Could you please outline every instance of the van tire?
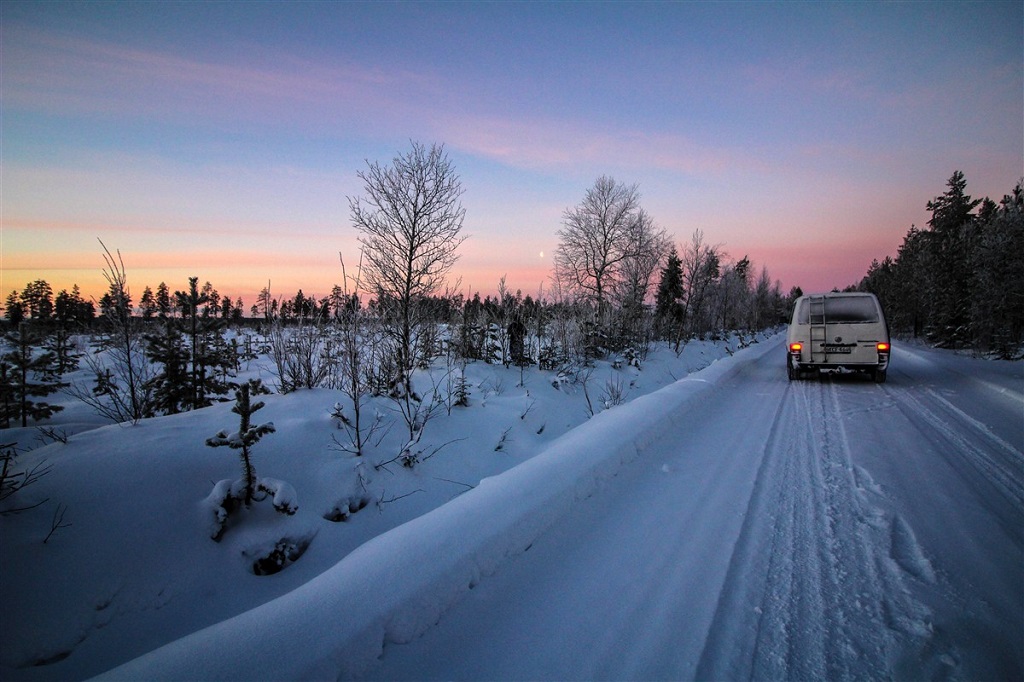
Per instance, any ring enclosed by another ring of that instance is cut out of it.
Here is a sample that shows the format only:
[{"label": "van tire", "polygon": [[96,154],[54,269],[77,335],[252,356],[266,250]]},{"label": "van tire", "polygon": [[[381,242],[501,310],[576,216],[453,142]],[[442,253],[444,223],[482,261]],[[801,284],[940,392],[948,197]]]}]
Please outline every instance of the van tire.
[{"label": "van tire", "polygon": [[882,369],[877,369],[872,372],[872,374],[875,382],[880,384],[885,383],[886,379],[886,370]]}]

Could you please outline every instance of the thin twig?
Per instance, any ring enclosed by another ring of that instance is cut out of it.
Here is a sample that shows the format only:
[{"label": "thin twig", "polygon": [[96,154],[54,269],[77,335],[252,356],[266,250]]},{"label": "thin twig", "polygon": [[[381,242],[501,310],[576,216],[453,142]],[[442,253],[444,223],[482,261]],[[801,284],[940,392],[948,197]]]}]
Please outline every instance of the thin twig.
[{"label": "thin twig", "polygon": [[52,535],[59,529],[71,527],[74,524],[68,523],[63,523],[64,517],[68,509],[67,505],[58,504],[51,522],[51,530],[43,540],[43,544],[46,544]]}]

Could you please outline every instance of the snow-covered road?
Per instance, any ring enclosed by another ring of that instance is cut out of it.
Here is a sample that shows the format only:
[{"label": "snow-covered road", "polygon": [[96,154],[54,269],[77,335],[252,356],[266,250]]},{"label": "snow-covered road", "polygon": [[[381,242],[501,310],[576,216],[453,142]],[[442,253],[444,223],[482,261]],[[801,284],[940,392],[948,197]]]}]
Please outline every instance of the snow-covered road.
[{"label": "snow-covered road", "polygon": [[524,551],[481,582],[422,637],[408,644],[390,644],[366,677],[394,679],[725,679],[950,678],[1021,679],[1024,648],[1024,391],[1019,374],[986,373],[986,363],[897,345],[887,385],[877,385],[856,376],[788,383],[782,370],[781,347],[745,365],[696,405],[674,416],[645,451]]}]

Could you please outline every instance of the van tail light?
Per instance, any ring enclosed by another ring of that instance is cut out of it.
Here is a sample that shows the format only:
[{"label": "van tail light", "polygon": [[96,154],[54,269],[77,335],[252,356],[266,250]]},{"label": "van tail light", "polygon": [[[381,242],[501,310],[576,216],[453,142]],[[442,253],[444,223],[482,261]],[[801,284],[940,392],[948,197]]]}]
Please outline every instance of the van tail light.
[{"label": "van tail light", "polygon": [[881,353],[886,353],[890,352],[890,343],[880,342],[877,345],[877,351]]},{"label": "van tail light", "polygon": [[790,353],[797,353],[801,352],[802,348],[802,343],[792,343],[789,347]]}]

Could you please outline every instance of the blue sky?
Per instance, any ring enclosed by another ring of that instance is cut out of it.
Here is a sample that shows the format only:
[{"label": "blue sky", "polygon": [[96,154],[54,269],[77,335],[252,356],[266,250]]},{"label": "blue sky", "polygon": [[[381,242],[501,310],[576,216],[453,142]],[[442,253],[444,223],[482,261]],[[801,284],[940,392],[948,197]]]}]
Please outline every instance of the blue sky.
[{"label": "blue sky", "polygon": [[682,245],[697,228],[736,260],[745,255],[784,284],[815,291],[856,282],[874,258],[893,254],[909,226],[927,222],[926,205],[956,169],[965,173],[971,195],[1001,198],[1024,174],[1024,16],[1021,3],[779,3],[745,2],[640,3],[5,3],[0,4],[2,292],[42,277],[59,289],[77,282],[97,297],[102,288],[100,239],[123,254],[134,291],[166,281],[174,290],[194,275],[250,302],[269,279],[276,294],[324,293],[341,280],[338,252],[351,264],[359,258],[346,197],[362,192],[356,174],[368,160],[386,162],[415,141],[444,143],[463,181],[467,234],[455,272],[465,290],[493,291],[504,274],[512,288],[535,294],[547,277],[563,210],[576,204],[600,174],[639,185],[645,209]]}]

